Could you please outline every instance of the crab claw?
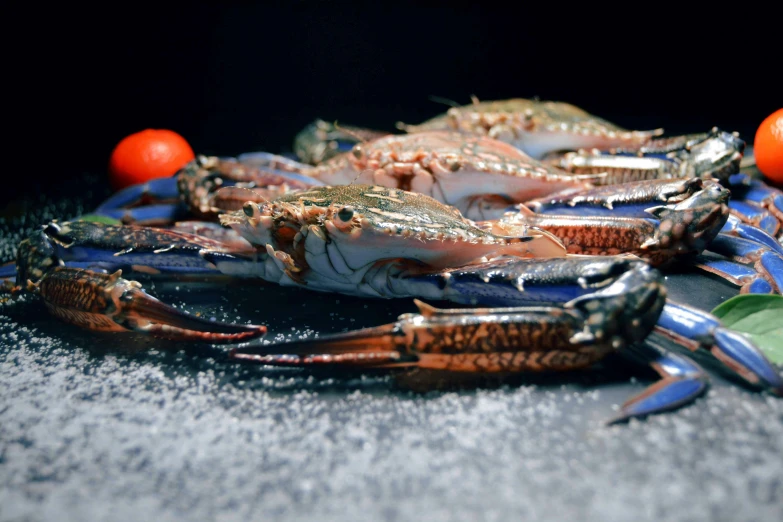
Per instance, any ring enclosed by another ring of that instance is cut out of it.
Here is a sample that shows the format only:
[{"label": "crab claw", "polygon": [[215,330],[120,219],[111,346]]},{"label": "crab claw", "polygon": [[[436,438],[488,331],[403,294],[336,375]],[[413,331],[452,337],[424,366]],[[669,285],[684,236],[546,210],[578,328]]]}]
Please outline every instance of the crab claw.
[{"label": "crab claw", "polygon": [[[417,360],[415,356],[403,355],[405,335],[398,322],[351,332],[329,335],[305,340],[290,342],[272,347],[268,346],[257,346],[231,350],[229,357],[237,360],[277,366],[299,366],[340,365],[389,368],[415,365]],[[276,348],[285,353],[273,353]]]},{"label": "crab claw", "polygon": [[617,323],[616,316],[625,309],[625,302],[606,298],[591,301],[578,299],[568,308],[548,306],[529,306],[496,308],[438,309],[415,299],[419,312],[400,315],[396,323],[314,339],[238,349],[231,351],[231,358],[272,365],[309,366],[321,364],[384,367],[416,367],[427,372],[447,372],[451,374],[510,374],[525,371],[561,371],[586,367],[623,345],[623,340],[605,327]]},{"label": "crab claw", "polygon": [[234,325],[206,320],[178,310],[145,293],[138,282],[121,278],[121,269],[109,275],[84,269],[57,267],[47,272],[38,283],[27,282],[29,289],[39,294],[52,314],[67,322],[92,330],[101,331],[134,331],[146,333],[159,338],[182,341],[196,341],[218,344],[244,342],[267,333],[265,326],[245,325]]}]

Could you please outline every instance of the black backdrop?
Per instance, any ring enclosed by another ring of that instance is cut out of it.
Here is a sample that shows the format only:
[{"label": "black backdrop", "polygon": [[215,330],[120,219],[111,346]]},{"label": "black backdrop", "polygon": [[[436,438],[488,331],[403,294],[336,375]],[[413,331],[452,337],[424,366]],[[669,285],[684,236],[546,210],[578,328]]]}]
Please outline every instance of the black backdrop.
[{"label": "black backdrop", "polygon": [[185,136],[197,152],[230,155],[251,150],[281,151],[290,148],[294,134],[316,117],[392,130],[396,120],[417,123],[446,109],[427,98],[434,95],[466,103],[472,93],[485,100],[527,96],[568,101],[628,128],[664,128],[670,133],[697,132],[714,126],[739,131],[748,139],[765,116],[783,105],[783,91],[774,81],[771,61],[780,60],[780,48],[772,33],[759,28],[765,14],[754,9],[692,13],[659,6],[628,4],[628,14],[592,6],[590,17],[558,3],[551,12],[495,2],[471,7],[418,7],[397,1],[393,4],[292,2],[267,5],[247,3],[193,6],[133,3],[106,4],[104,8],[28,6],[6,18],[9,31],[3,36],[8,57],[6,125],[15,130],[9,157],[26,161],[22,185],[4,192],[5,197],[44,187],[46,182],[66,180],[79,171],[105,172],[110,150],[123,136],[148,127],[173,129]]}]

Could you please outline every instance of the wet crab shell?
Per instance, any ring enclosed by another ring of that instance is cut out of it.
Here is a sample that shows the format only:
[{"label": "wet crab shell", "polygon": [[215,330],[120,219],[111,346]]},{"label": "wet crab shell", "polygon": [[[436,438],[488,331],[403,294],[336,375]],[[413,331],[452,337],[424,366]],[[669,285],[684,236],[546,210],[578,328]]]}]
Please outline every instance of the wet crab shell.
[{"label": "wet crab shell", "polygon": [[[600,181],[605,173],[573,174],[535,160],[507,143],[482,136],[471,136],[449,131],[432,131],[408,135],[389,136],[354,146],[351,152],[340,155],[316,167],[304,169],[303,173],[332,185],[364,184],[381,186],[422,193],[457,208],[465,215],[476,198],[489,197],[503,201],[507,204],[527,200],[565,190],[585,189]],[[481,187],[488,187],[483,193]]]},{"label": "wet crab shell", "polygon": [[503,255],[522,257],[560,257],[566,254],[561,242],[546,232],[523,226],[515,226],[494,231],[479,227],[456,210],[422,194],[368,185],[349,185],[334,187],[318,187],[287,195],[265,204],[247,202],[242,210],[222,215],[220,222],[233,228],[252,244],[271,248],[286,255],[299,271],[314,267],[307,254],[314,255],[310,240],[319,240],[326,244],[326,253],[332,266],[354,271],[372,263],[401,259],[419,262],[431,268],[442,268],[456,263],[465,264]]},{"label": "wet crab shell", "polygon": [[654,137],[662,134],[662,129],[639,131],[628,130],[591,114],[576,106],[562,102],[525,99],[515,99],[481,102],[474,98],[473,104],[451,108],[444,114],[417,125],[398,124],[398,128],[409,133],[416,133],[434,130],[450,130],[472,135],[484,135],[510,144],[522,150],[533,158],[540,159],[552,152],[558,151],[596,148],[605,149],[620,147],[627,148],[637,148]]}]

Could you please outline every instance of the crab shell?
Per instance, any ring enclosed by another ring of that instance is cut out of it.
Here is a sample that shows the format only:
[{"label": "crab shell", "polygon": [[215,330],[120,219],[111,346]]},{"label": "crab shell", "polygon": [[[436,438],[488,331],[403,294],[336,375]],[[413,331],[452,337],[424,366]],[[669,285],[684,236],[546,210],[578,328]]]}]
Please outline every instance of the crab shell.
[{"label": "crab shell", "polygon": [[537,159],[542,159],[550,152],[596,148],[604,150],[614,148],[636,149],[654,137],[662,134],[664,130],[631,131],[593,115],[573,105],[563,102],[516,99],[482,102],[475,99],[473,104],[450,108],[446,113],[418,125],[407,125],[399,122],[397,127],[409,133],[417,133],[438,130],[449,130],[472,135],[482,135],[508,143]]},{"label": "crab shell", "polygon": [[500,141],[480,136],[470,136],[448,131],[434,131],[407,135],[392,135],[355,146],[352,151],[336,157],[303,173],[321,180],[330,185],[347,185],[353,183],[381,186],[426,194],[443,203],[457,207],[466,217],[473,218],[469,210],[477,199],[485,198],[499,201],[501,205],[510,205],[562,191],[586,189],[603,178],[604,174],[572,174],[533,159],[520,150]]},{"label": "crab shell", "polygon": [[288,276],[310,282],[320,279],[342,279],[366,272],[370,267],[390,263],[427,270],[436,270],[457,265],[465,265],[503,256],[528,257],[565,257],[565,248],[559,240],[547,232],[526,226],[511,226],[501,229],[487,230],[466,219],[456,210],[425,195],[377,186],[363,185],[318,187],[289,194],[265,204],[247,202],[241,210],[222,215],[220,223],[230,226],[252,244],[281,262]]}]

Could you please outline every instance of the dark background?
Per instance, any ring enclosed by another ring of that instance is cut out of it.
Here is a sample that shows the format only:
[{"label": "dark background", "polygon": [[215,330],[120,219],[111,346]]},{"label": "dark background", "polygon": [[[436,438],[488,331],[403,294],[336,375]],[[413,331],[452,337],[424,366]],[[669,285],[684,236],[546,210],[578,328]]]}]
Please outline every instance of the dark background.
[{"label": "dark background", "polygon": [[[650,382],[637,370],[585,372],[527,386],[413,397],[396,391],[387,380],[314,379],[231,364],[211,349],[94,334],[54,321],[38,299],[25,298],[0,304],[0,516],[4,520],[261,520],[716,520],[782,520],[783,404],[716,377],[707,396],[675,413],[608,429],[599,426],[619,404]],[[466,103],[472,93],[484,99],[536,96],[569,101],[626,127],[664,127],[671,133],[701,131],[714,125],[748,134],[771,112],[780,107],[780,31],[768,32],[759,25],[773,14],[748,4],[697,3],[693,14],[657,3],[628,2],[624,13],[589,4],[590,17],[559,2],[546,14],[526,3],[512,10],[497,1],[473,8],[430,9],[370,4],[259,6],[169,7],[137,2],[109,2],[102,8],[34,4],[3,11],[3,183],[0,196],[21,204],[0,204],[0,263],[9,260],[22,234],[56,216],[71,216],[103,197],[95,187],[114,145],[127,134],[152,126],[181,132],[198,152],[228,154],[257,149],[278,151],[289,147],[295,133],[316,117],[392,129],[396,120],[416,122],[445,110],[426,98],[433,94]],[[269,324],[269,339],[371,325],[392,321],[410,302],[368,304],[357,298],[296,294],[274,286],[249,290],[241,284],[202,291],[201,287],[147,284],[160,299],[222,319]],[[670,294],[708,309],[729,294],[716,281],[675,275],[668,279]],[[4,208],[27,218],[3,223]]]},{"label": "dark background", "polygon": [[111,150],[122,137],[145,128],[168,128],[183,134],[197,153],[232,155],[250,150],[289,151],[295,133],[316,118],[393,130],[395,121],[418,123],[447,109],[428,99],[431,94],[468,104],[471,93],[484,100],[527,97],[567,101],[625,127],[640,129],[663,127],[670,134],[702,131],[714,126],[739,131],[749,142],[760,121],[783,104],[773,62],[780,59],[779,42],[760,25],[772,15],[749,5],[687,13],[680,7],[627,4],[626,11],[588,6],[586,12],[554,3],[550,13],[527,5],[488,2],[472,7],[396,2],[392,4],[287,2],[282,4],[160,5],[135,2],[112,4],[105,8],[28,6],[6,17],[5,47],[7,58],[6,124],[17,138],[8,158],[23,161],[21,183],[9,183],[4,199],[55,186],[85,171],[104,174]]}]

